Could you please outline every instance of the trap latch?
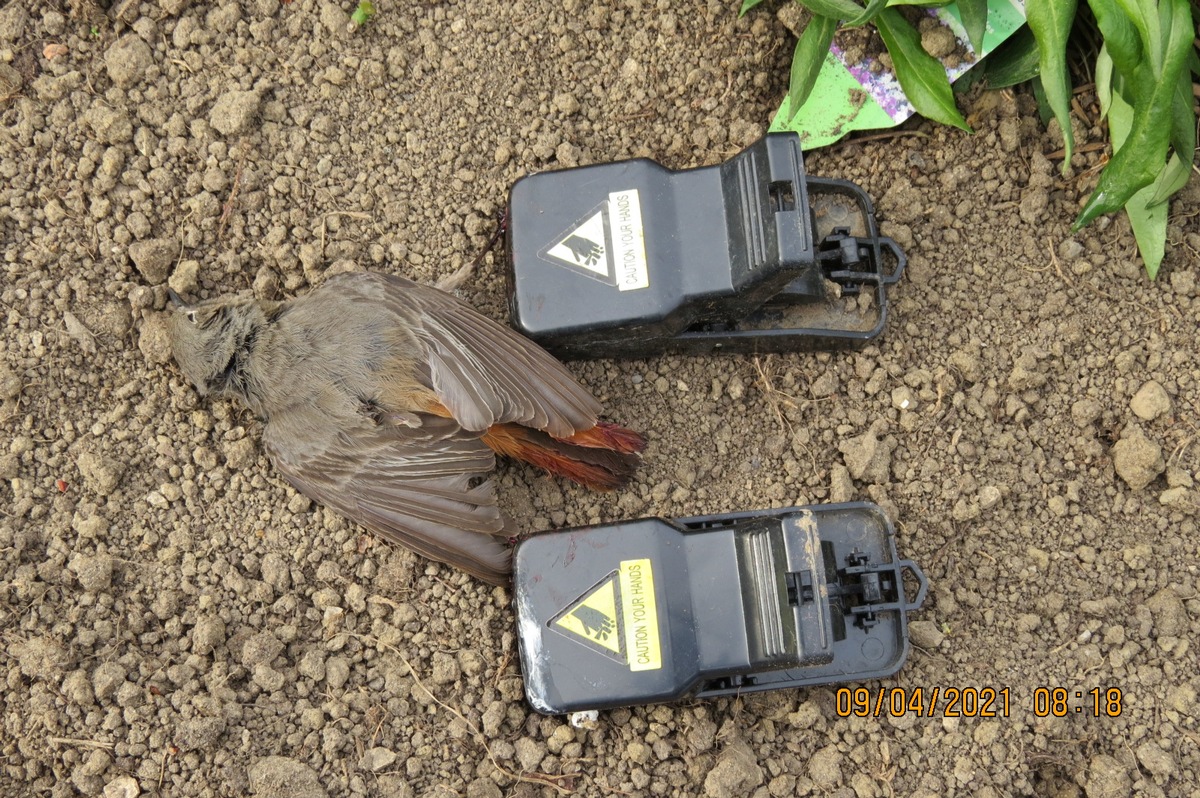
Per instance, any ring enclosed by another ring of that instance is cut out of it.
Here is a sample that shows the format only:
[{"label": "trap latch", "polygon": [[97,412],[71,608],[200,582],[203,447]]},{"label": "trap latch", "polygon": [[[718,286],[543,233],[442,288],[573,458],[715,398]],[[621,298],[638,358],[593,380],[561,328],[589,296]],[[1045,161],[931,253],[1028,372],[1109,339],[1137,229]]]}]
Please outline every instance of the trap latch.
[{"label": "trap latch", "polygon": [[808,177],[796,133],[770,134],[722,164],[674,172],[647,158],[533,174],[516,182],[509,197],[507,247],[509,296],[514,326],[561,357],[649,356],[671,351],[689,353],[783,351],[860,347],[880,333],[886,322],[887,288],[901,278],[906,258],[894,241],[880,234],[871,201],[860,188],[846,181]]},{"label": "trap latch", "polygon": [[[836,576],[829,588],[830,601],[836,604],[852,617],[854,624],[864,629],[869,629],[879,623],[880,613],[892,611],[907,611],[918,607],[923,603],[928,585],[922,581],[918,594],[912,602],[906,600],[901,573],[906,569],[917,570],[916,565],[910,560],[874,564],[870,555],[855,548],[845,556],[846,566],[836,569]],[[827,560],[831,558],[831,553],[827,553]]]},{"label": "trap latch", "polygon": [[[898,246],[890,238],[864,239],[852,235],[848,227],[838,227],[822,240],[818,248],[818,260],[827,279],[837,283],[844,294],[858,294],[864,287],[893,284],[899,279],[904,263],[904,257]],[[878,246],[884,246],[901,265],[901,269],[886,274],[875,258]]]}]

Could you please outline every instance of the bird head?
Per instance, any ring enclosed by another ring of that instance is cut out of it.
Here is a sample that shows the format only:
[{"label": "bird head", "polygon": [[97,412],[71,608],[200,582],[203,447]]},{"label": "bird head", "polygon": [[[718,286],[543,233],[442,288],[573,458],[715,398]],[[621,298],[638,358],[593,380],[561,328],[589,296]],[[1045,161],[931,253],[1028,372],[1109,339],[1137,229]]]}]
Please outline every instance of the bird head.
[{"label": "bird head", "polygon": [[242,381],[244,363],[266,318],[264,311],[252,297],[223,297],[194,304],[184,303],[174,291],[169,291],[173,308],[166,324],[174,358],[185,376],[195,387],[200,395],[237,393]]}]

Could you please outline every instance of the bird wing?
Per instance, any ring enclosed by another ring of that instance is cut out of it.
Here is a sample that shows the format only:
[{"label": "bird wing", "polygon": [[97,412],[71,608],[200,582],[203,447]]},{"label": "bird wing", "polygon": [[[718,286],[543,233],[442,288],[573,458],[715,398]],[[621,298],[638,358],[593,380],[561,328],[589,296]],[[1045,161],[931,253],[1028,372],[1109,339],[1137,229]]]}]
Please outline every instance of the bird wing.
[{"label": "bird wing", "polygon": [[505,584],[511,571],[511,550],[498,535],[505,528],[489,481],[472,486],[470,481],[494,469],[494,455],[475,434],[464,430],[453,420],[426,415],[406,415],[400,423],[375,423],[368,419],[339,419],[340,423],[316,423],[304,408],[273,413],[264,430],[264,447],[276,467],[298,491],[374,532],[434,560],[448,563],[493,584]]},{"label": "bird wing", "polygon": [[466,430],[482,431],[497,423],[515,422],[563,438],[596,425],[602,406],[559,361],[527,338],[485,316],[451,294],[400,277],[370,273],[338,275],[337,280],[341,290],[359,290],[367,298],[373,298],[410,323],[413,333],[425,349],[433,391]]}]

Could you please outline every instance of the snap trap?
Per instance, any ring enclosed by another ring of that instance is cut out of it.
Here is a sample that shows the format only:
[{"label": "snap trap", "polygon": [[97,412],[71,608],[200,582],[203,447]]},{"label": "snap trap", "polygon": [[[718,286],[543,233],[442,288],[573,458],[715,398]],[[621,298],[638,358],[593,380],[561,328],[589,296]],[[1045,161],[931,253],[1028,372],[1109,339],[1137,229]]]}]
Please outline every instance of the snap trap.
[{"label": "snap trap", "polygon": [[[514,598],[526,695],[533,708],[547,715],[683,699],[880,678],[896,673],[908,655],[907,613],[920,607],[928,590],[922,569],[897,555],[892,525],[879,507],[868,503],[847,503],[667,520],[652,518],[538,534],[519,541],[514,553]],[[903,579],[906,571],[916,595],[909,600]]]},{"label": "snap trap", "polygon": [[513,325],[559,357],[642,357],[662,353],[761,352],[860,347],[881,333],[887,319],[887,287],[899,280],[907,260],[894,241],[879,234],[870,198],[854,183],[807,176],[797,134],[770,134],[723,164],[682,171],[670,171],[652,160],[640,159],[541,173],[521,178],[512,188],[508,204],[507,275]]}]

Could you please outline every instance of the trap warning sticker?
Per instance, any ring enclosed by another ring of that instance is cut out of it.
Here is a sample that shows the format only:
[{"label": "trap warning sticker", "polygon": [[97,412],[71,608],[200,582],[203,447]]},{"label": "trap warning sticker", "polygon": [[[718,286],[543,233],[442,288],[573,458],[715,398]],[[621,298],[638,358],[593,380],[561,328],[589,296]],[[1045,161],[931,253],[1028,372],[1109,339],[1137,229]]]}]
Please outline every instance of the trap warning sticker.
[{"label": "trap warning sticker", "polygon": [[645,246],[645,236],[638,189],[611,192],[608,198],[539,252],[539,257],[553,264],[567,267],[583,275],[624,291],[649,287],[649,277]]},{"label": "trap warning sticker", "polygon": [[622,561],[619,573],[620,593],[628,658],[631,671],[657,670],[662,667],[661,654],[652,562],[648,559]]},{"label": "trap warning sticker", "polygon": [[662,660],[652,562],[648,559],[621,561],[619,570],[612,572],[551,620],[550,625],[571,638],[606,656],[628,665],[631,671],[655,670],[662,668]]},{"label": "trap warning sticker", "polygon": [[625,655],[619,623],[616,594],[617,590],[617,575],[615,571],[552,620],[552,624],[571,633],[573,637],[624,663]]},{"label": "trap warning sticker", "polygon": [[609,198],[609,210],[612,215],[613,255],[619,291],[647,288],[649,284],[644,231],[638,190],[610,193]]}]

